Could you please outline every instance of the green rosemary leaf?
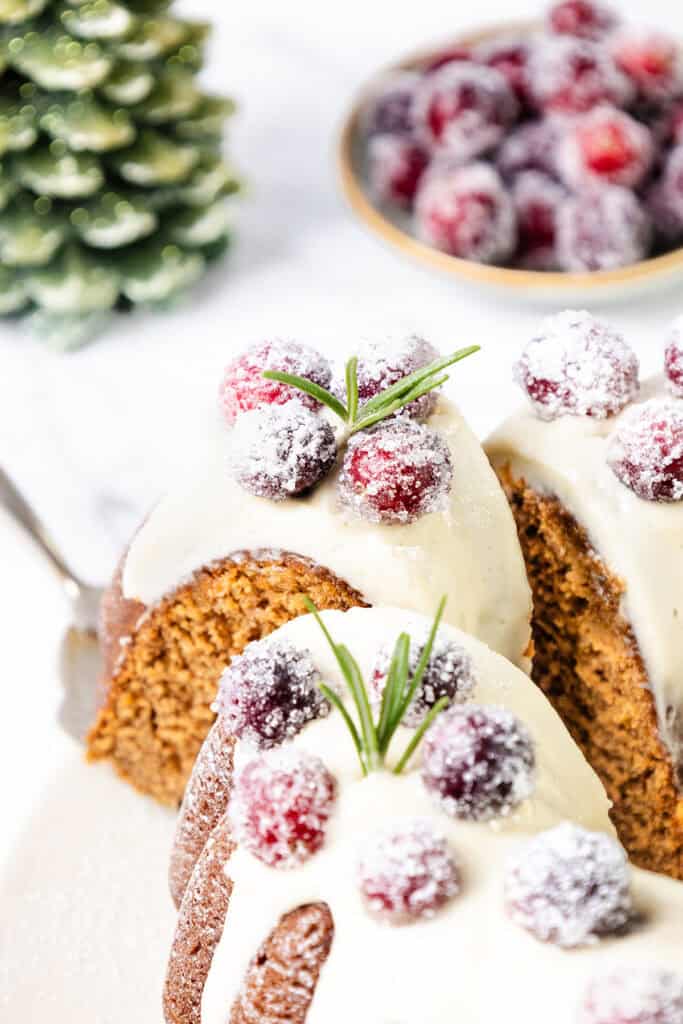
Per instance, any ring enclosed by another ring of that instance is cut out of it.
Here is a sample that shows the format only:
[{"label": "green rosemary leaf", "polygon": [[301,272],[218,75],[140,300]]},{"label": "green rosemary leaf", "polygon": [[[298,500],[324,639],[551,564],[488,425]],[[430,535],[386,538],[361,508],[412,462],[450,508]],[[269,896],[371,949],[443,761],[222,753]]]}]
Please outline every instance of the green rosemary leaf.
[{"label": "green rosemary leaf", "polygon": [[359,666],[345,645],[335,645],[338,659],[343,666],[344,676],[347,681],[358,712],[361,729],[361,736],[367,765],[370,770],[377,769],[381,764],[376,732],[366,687]]},{"label": "green rosemary leaf", "polygon": [[428,393],[448,380],[448,374],[440,377],[430,377],[420,385],[417,385],[403,397],[397,399],[386,407],[382,407],[371,415],[358,420],[349,432],[350,435],[366,429],[373,425],[390,416],[424,394]]},{"label": "green rosemary leaf", "polygon": [[395,775],[401,774],[411,758],[434,719],[449,705],[449,698],[444,696],[434,704],[421,724],[416,730],[405,751],[393,770]]},{"label": "green rosemary leaf", "polygon": [[397,662],[396,677],[392,697],[388,726],[387,749],[395,733],[403,718],[403,700],[409,680],[410,670],[410,637],[404,633],[399,636],[396,647]]},{"label": "green rosemary leaf", "polygon": [[408,642],[408,654],[409,652],[409,639],[406,634],[401,634],[397,640],[392,656],[382,698],[379,722],[377,730],[380,752],[383,756],[388,748],[392,734],[390,724],[395,715],[395,709],[401,698],[407,678],[407,671],[404,676],[399,668],[405,663],[404,649],[406,638]]},{"label": "green rosemary leaf", "polygon": [[358,389],[358,380],[357,373],[358,359],[354,356],[346,363],[346,395],[348,414],[348,422],[352,424],[355,421],[358,409],[358,402],[359,398]]},{"label": "green rosemary leaf", "polygon": [[361,415],[372,412],[400,398],[416,386],[428,378],[436,375],[446,368],[479,351],[481,346],[475,345],[457,351],[448,356],[434,362],[401,379],[393,385],[377,394],[362,406],[360,410]]},{"label": "green rosemary leaf", "polygon": [[427,641],[424,646],[414,674],[407,690],[404,694],[399,713],[399,721],[402,720],[421,682],[430,659],[438,630],[444,611],[447,599],[445,594],[439,604]]},{"label": "green rosemary leaf", "polygon": [[365,760],[362,742],[355,724],[351,718],[345,706],[338,694],[324,683],[318,683],[318,687],[326,698],[341,714],[350,733],[357,752],[363,774],[368,775],[368,769]]},{"label": "green rosemary leaf", "polygon": [[308,379],[278,371],[266,371],[261,375],[267,379],[287,384],[315,398],[329,408],[346,423],[348,419],[348,410],[338,398],[326,389]]}]

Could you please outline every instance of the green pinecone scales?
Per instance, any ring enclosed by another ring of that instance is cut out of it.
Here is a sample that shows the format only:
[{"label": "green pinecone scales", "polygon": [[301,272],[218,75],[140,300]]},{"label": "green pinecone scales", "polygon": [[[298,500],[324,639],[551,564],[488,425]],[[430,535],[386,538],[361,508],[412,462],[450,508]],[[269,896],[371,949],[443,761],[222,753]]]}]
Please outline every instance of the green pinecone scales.
[{"label": "green pinecone scales", "polygon": [[163,0],[0,0],[0,315],[30,312],[33,325],[55,346],[69,349],[91,338],[117,305],[164,304],[196,282],[208,262],[223,252],[228,240],[227,198],[238,186],[234,173],[221,156],[222,125],[234,108],[229,100],[203,93],[196,80],[208,31],[207,25],[174,18]]}]

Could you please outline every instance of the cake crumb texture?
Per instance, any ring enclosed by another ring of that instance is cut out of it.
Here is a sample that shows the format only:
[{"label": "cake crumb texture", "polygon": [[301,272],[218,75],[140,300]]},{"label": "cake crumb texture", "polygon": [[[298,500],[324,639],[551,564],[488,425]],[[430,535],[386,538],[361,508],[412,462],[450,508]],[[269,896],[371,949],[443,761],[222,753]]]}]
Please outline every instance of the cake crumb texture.
[{"label": "cake crumb texture", "polygon": [[672,757],[660,738],[656,709],[643,660],[631,627],[620,611],[620,601],[625,589],[622,581],[609,571],[591,546],[587,534],[556,497],[539,494],[504,466],[498,472],[513,510],[533,592],[534,681],[546,693],[602,781],[613,804],[612,819],[627,852],[637,866],[683,880],[683,795],[678,790]]}]

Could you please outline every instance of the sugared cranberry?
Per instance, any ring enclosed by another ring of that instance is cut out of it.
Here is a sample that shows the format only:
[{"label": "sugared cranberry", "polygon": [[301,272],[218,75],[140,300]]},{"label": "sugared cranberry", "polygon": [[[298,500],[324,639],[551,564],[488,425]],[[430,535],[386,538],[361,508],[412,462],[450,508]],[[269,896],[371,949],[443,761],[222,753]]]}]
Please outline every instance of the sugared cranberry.
[{"label": "sugared cranberry", "polygon": [[459,161],[465,161],[483,153],[497,145],[503,137],[505,130],[515,119],[517,112],[517,102],[504,76],[495,69],[466,62],[457,62],[448,64],[424,79],[416,94],[415,113],[417,129],[426,145]]},{"label": "sugared cranberry", "polygon": [[528,343],[514,368],[515,380],[527,394],[537,415],[543,420],[551,420],[564,415],[589,416],[600,419],[614,415],[637,396],[639,385],[639,367],[637,357],[619,333],[586,312],[569,310],[548,318],[542,323],[539,334]]},{"label": "sugared cranberry", "polygon": [[291,748],[284,748],[249,761],[236,777],[228,811],[234,839],[265,864],[280,869],[292,868],[303,863],[323,846],[327,822],[333,810],[336,797],[336,782],[320,759],[304,752]]},{"label": "sugared cranberry", "polygon": [[[413,699],[404,717],[403,724],[410,727],[418,727],[429,711],[441,699],[446,696],[451,703],[462,703],[471,696],[475,686],[475,681],[471,659],[464,648],[448,638],[442,630],[435,637],[429,661]],[[380,706],[384,692],[394,647],[383,646],[378,653],[370,681],[370,693],[373,704]],[[420,641],[411,640],[409,665],[411,678],[415,672],[424,650],[425,639]]]},{"label": "sugared cranberry", "polygon": [[667,970],[630,965],[591,983],[585,995],[579,1024],[683,1024],[683,975]]},{"label": "sugared cranberry", "polygon": [[370,910],[396,924],[432,917],[459,892],[459,875],[455,860],[444,835],[427,820],[415,819],[398,822],[375,835],[366,843],[361,855],[358,874],[362,896]]},{"label": "sugared cranberry", "polygon": [[669,113],[670,131],[675,144],[683,144],[683,99],[674,105]]},{"label": "sugared cranberry", "polygon": [[447,64],[460,61],[472,61],[472,53],[471,49],[463,45],[457,44],[439,52],[427,62],[424,69],[426,73],[431,73],[438,70]]},{"label": "sugared cranberry", "polygon": [[424,426],[406,418],[381,424],[371,430],[360,432],[352,437],[346,449],[338,484],[340,499],[347,508],[363,519],[388,524],[406,524],[445,507],[452,483],[452,462],[449,448],[438,434]]},{"label": "sugared cranberry", "polygon": [[664,33],[633,28],[625,28],[615,35],[611,42],[610,49],[618,66],[628,75],[635,85],[640,95],[646,99],[661,101],[673,98],[680,94],[683,80],[678,44],[674,39]]},{"label": "sugared cranberry", "polygon": [[[414,335],[401,338],[370,342],[362,346],[358,353],[357,375],[359,400],[361,406],[380,393],[416,371],[439,359],[439,352],[425,339]],[[437,391],[431,391],[399,410],[398,416],[408,416],[415,419],[427,419],[435,410],[438,400]],[[345,394],[345,380],[335,376],[331,385],[334,392],[342,398]]]},{"label": "sugared cranberry", "polygon": [[625,106],[633,97],[633,88],[629,79],[617,66],[604,48],[587,40],[558,36],[545,41],[534,50],[529,66],[530,81],[535,104],[542,110],[573,114],[584,112],[601,103],[608,103],[618,106]]},{"label": "sugared cranberry", "polygon": [[508,815],[533,793],[535,782],[535,754],[533,741],[526,727],[507,709],[470,704],[450,709],[439,716],[427,732],[422,749],[422,780],[427,789],[434,795],[445,812],[453,818],[474,821],[485,821]]},{"label": "sugared cranberry", "polygon": [[268,749],[279,745],[297,735],[307,723],[328,714],[331,707],[318,687],[320,677],[308,651],[296,648],[286,641],[271,638],[250,643],[241,654],[233,659],[220,680],[218,695],[213,710],[221,715],[227,732],[261,749]]},{"label": "sugared cranberry", "polygon": [[680,243],[683,238],[683,145],[678,145],[669,152],[662,175],[649,192],[646,199],[648,210],[653,219],[656,230],[664,242],[669,246]]},{"label": "sugared cranberry", "polygon": [[555,828],[540,834],[524,845],[511,862],[506,876],[505,889],[506,909],[512,920],[540,940],[566,948],[578,947],[594,942],[601,937],[617,934],[625,928],[632,916],[632,909],[628,860],[621,846],[606,834],[590,832],[572,823],[563,823]]},{"label": "sugared cranberry", "polygon": [[260,497],[282,500],[310,489],[328,473],[336,459],[336,444],[333,430],[326,419],[307,408],[299,401],[293,400],[284,405],[275,405],[243,415],[237,425],[231,462],[234,475],[243,488]]},{"label": "sugared cranberry", "polygon": [[574,272],[612,270],[638,262],[646,257],[652,237],[652,222],[646,210],[633,192],[616,185],[594,186],[566,199],[558,213],[558,255],[562,269]]},{"label": "sugared cranberry", "polygon": [[474,60],[496,69],[503,74],[520,103],[526,105],[530,98],[528,72],[528,65],[531,46],[528,39],[515,37],[503,37],[481,44],[475,51]]},{"label": "sugared cranberry", "polygon": [[538,171],[557,177],[557,150],[559,142],[565,129],[560,127],[557,118],[550,117],[540,120],[526,123],[517,128],[506,137],[498,153],[497,166],[503,176],[510,180],[523,171]]},{"label": "sugared cranberry", "polygon": [[414,125],[413,106],[416,89],[422,77],[414,71],[398,71],[386,75],[376,87],[365,108],[363,123],[365,134],[369,136],[377,134],[408,134],[412,132]]},{"label": "sugared cranberry", "polygon": [[635,408],[626,416],[612,436],[608,450],[607,462],[619,480],[639,497],[649,501],[670,502],[683,500],[683,407],[678,402],[653,399]]},{"label": "sugared cranberry", "polygon": [[331,379],[331,368],[326,359],[312,348],[290,341],[277,340],[254,345],[234,361],[226,368],[219,392],[219,403],[226,422],[232,426],[240,414],[268,405],[281,405],[296,397],[310,408],[319,407],[317,401],[285,384],[265,379],[263,375],[264,371],[280,371],[305,378],[323,387],[328,387]]},{"label": "sugared cranberry", "polygon": [[561,147],[559,165],[564,179],[570,186],[579,187],[594,181],[610,183],[634,188],[641,184],[651,167],[655,156],[655,148],[652,135],[648,128],[627,114],[612,107],[600,106],[582,116],[567,132]]},{"label": "sugared cranberry", "polygon": [[370,185],[373,195],[378,203],[394,205],[406,209],[411,209],[420,182],[429,162],[428,154],[423,147],[409,136],[393,135],[376,135],[368,143],[368,173]]},{"label": "sugared cranberry", "polygon": [[516,243],[516,223],[513,202],[493,167],[483,163],[476,163],[462,168],[436,168],[425,175],[416,200],[416,227],[418,235],[422,241],[456,257],[483,263],[503,262],[513,253]]},{"label": "sugared cranberry", "polygon": [[548,27],[555,33],[595,40],[603,37],[618,24],[616,16],[612,10],[597,0],[562,0],[553,5],[548,14]]},{"label": "sugared cranberry", "polygon": [[676,318],[672,326],[668,343],[665,353],[665,372],[669,389],[675,397],[683,398],[683,316]]},{"label": "sugared cranberry", "polygon": [[558,269],[558,261],[556,241],[558,212],[566,194],[565,189],[546,174],[535,171],[527,171],[520,174],[513,183],[512,194],[516,212],[518,227],[518,264],[528,269],[549,271]]}]

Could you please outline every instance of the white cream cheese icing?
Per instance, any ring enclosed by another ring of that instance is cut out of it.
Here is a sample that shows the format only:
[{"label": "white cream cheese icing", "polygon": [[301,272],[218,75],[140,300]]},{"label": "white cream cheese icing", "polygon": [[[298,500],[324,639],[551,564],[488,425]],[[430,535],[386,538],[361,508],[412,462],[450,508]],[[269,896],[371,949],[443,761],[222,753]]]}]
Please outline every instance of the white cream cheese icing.
[{"label": "white cream cheese icing", "polygon": [[529,641],[531,597],[512,515],[479,443],[454,406],[442,398],[429,423],[449,444],[453,466],[453,485],[446,510],[429,514],[409,525],[384,525],[367,522],[342,511],[337,500],[335,470],[308,496],[276,503],[247,493],[232,479],[227,466],[231,440],[230,432],[220,423],[213,424],[195,476],[158,504],[133,541],[125,561],[122,584],[124,596],[151,606],[205,565],[241,551],[276,550],[302,556],[330,570],[360,592],[371,605],[392,604],[432,614],[442,594],[448,594],[446,620],[475,635],[520,665]]},{"label": "white cream cheese icing", "polygon": [[606,462],[608,441],[624,415],[638,404],[656,397],[671,399],[661,378],[647,380],[637,400],[618,416],[604,420],[569,415],[544,423],[529,409],[511,417],[491,437],[485,447],[495,467],[509,464],[513,474],[541,493],[556,496],[586,532],[599,558],[626,584],[621,606],[624,616],[631,623],[645,663],[657,708],[662,737],[683,773],[683,527],[683,504],[644,501],[618,480]]},{"label": "white cream cheese icing", "polygon": [[[537,742],[537,779],[534,795],[510,817],[488,825],[452,821],[433,803],[414,768],[403,778],[384,771],[362,780],[351,740],[338,713],[306,727],[294,742],[298,746],[321,757],[338,781],[338,799],[323,849],[299,868],[283,872],[266,866],[241,848],[225,866],[234,886],[223,935],[215,954],[202,1003],[202,1024],[225,1024],[252,956],[282,915],[302,904],[321,901],[329,905],[335,925],[331,954],[323,967],[306,1024],[434,1024],[486,1024],[506,1020],[538,1024],[575,1024],[579,999],[589,981],[614,967],[651,966],[680,970],[683,941],[683,884],[634,870],[634,903],[647,922],[631,935],[570,952],[539,943],[507,919],[502,899],[506,859],[529,836],[569,818],[591,829],[612,832],[604,790],[548,702],[526,676],[481,643],[449,627],[443,628],[471,654],[477,683],[474,700],[506,706],[524,721]],[[433,920],[393,927],[372,917],[362,904],[354,876],[360,848],[370,832],[388,823],[417,816],[431,818],[446,835],[458,859],[463,890]],[[325,621],[336,641],[349,645],[367,678],[380,643],[394,640],[399,632],[419,633],[426,627],[424,618],[392,608],[325,613]],[[338,668],[315,623],[307,616],[286,625],[277,634],[309,650],[326,680],[343,687]],[[409,734],[403,729],[393,743],[401,752]],[[239,762],[254,753],[239,743]]]}]

